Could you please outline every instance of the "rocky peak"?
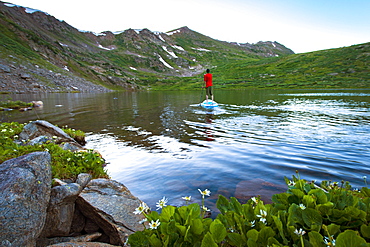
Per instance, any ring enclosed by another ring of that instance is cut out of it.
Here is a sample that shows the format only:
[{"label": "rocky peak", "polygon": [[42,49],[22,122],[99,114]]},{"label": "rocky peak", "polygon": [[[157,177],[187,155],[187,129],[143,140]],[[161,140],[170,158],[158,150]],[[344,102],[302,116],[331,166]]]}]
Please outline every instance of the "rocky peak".
[{"label": "rocky peak", "polygon": [[191,29],[186,26],[182,26],[184,27],[180,27],[180,28],[176,30],[180,30],[178,31],[185,33],[193,32]]},{"label": "rocky peak", "polygon": [[140,39],[139,33],[133,29],[130,29],[132,28],[126,30],[121,34],[125,36],[133,39],[136,40]]},{"label": "rocky peak", "polygon": [[193,31],[186,26],[185,26],[177,29],[176,29],[166,32],[167,35],[172,35],[182,33],[182,34],[187,33],[189,33]]}]

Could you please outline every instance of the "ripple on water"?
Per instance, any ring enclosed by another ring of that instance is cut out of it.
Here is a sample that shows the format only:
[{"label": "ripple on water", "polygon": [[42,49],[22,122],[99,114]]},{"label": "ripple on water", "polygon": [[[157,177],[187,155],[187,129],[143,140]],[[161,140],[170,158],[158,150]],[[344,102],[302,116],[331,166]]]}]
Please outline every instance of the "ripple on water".
[{"label": "ripple on water", "polygon": [[[259,194],[268,199],[271,195],[285,190],[284,176],[290,177],[298,170],[302,178],[309,180],[332,180],[336,181],[347,180],[355,187],[362,187],[364,183],[362,177],[370,174],[370,113],[369,90],[344,92],[332,91],[325,93],[321,91],[299,93],[279,93],[272,91],[232,91],[231,93],[218,91],[217,100],[222,103],[217,109],[207,110],[190,103],[199,100],[199,94],[181,96],[180,92],[147,92],[115,94],[116,100],[112,100],[111,94],[93,95],[80,95],[77,100],[75,95],[50,95],[51,99],[46,101],[42,110],[22,113],[22,122],[34,119],[36,115],[60,126],[68,125],[74,128],[91,131],[87,136],[87,147],[99,150],[108,162],[107,169],[112,178],[126,185],[132,193],[154,208],[156,202],[164,196],[169,197],[171,205],[182,205],[181,196],[191,196],[195,202],[200,202],[201,198],[197,189],[209,189],[212,193],[206,202],[214,211],[218,193],[227,196],[235,196],[242,201]],[[12,120],[15,112],[5,116]],[[57,103],[64,107],[54,107]]]}]

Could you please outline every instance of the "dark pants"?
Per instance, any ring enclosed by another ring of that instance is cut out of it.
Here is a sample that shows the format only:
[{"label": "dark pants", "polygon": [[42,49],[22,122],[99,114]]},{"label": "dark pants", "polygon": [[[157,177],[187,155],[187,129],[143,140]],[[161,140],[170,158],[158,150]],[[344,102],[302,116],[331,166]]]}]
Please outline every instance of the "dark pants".
[{"label": "dark pants", "polygon": [[212,86],[208,86],[210,87],[206,87],[206,95],[211,96],[212,96]]}]

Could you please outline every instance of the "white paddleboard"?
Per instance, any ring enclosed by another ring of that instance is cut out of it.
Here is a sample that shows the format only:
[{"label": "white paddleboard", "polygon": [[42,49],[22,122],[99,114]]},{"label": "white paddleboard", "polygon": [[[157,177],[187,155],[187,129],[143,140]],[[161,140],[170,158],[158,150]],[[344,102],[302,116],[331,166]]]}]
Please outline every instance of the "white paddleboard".
[{"label": "white paddleboard", "polygon": [[203,101],[200,105],[205,108],[210,109],[214,109],[212,108],[218,107],[218,103],[214,101],[210,100],[207,101],[206,99],[205,101]]}]

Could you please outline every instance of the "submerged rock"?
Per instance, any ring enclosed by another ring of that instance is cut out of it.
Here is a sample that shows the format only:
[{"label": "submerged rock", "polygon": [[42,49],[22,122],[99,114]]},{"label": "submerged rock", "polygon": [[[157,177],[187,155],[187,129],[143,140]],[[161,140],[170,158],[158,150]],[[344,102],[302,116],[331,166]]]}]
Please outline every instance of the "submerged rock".
[{"label": "submerged rock", "polygon": [[266,203],[272,203],[271,196],[277,193],[281,193],[286,191],[286,188],[280,185],[273,184],[268,182],[261,179],[253,179],[251,180],[247,180],[239,182],[236,187],[235,193],[235,197],[240,200],[247,200],[251,198],[252,197],[256,197],[260,196],[262,200]]}]

